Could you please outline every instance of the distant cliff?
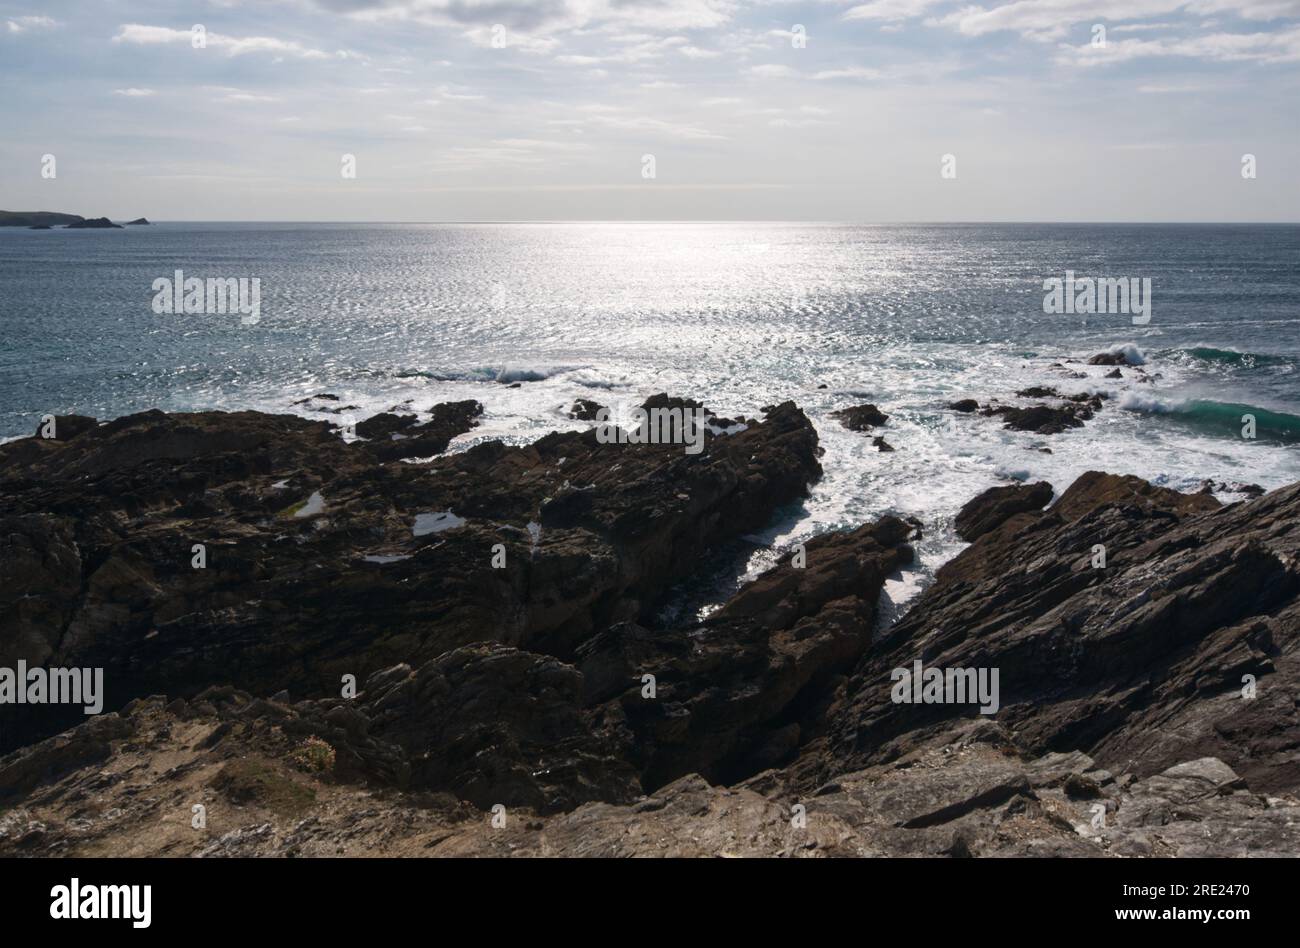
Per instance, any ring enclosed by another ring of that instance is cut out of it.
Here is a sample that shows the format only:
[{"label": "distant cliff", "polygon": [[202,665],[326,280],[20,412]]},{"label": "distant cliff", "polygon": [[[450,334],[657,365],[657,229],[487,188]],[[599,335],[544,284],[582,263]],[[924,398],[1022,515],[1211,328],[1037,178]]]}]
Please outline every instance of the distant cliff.
[{"label": "distant cliff", "polygon": [[[0,210],[0,227],[26,227],[36,229],[44,229],[59,226],[76,229],[120,229],[122,225],[116,224],[107,218],[85,218],[79,215],[40,211],[18,212]],[[149,225],[150,221],[142,217],[128,222],[132,225]]]},{"label": "distant cliff", "polygon": [[29,227],[39,225],[67,225],[86,220],[82,216],[49,212],[16,212],[0,210],[0,226]]}]

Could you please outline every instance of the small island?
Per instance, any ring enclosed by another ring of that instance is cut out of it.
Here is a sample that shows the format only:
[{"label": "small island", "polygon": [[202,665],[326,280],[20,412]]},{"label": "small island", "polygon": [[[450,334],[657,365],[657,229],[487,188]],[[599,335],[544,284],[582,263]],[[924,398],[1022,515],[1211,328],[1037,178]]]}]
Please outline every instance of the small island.
[{"label": "small island", "polygon": [[135,220],[126,222],[126,226],[134,226],[138,225],[143,226],[151,226],[151,222],[142,217]]},{"label": "small island", "polygon": [[65,225],[65,229],[123,229],[122,225],[114,224],[108,218],[103,218],[85,219],[71,223]]}]

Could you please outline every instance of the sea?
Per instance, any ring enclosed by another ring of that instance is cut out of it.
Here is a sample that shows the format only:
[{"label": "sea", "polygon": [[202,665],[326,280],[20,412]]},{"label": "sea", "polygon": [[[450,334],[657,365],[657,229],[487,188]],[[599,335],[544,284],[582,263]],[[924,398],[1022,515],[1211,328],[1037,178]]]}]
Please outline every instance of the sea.
[{"label": "sea", "polygon": [[[163,222],[120,230],[0,229],[0,440],[32,434],[43,414],[80,413],[105,420],[154,407],[170,411],[259,409],[347,424],[386,409],[422,410],[442,401],[474,398],[487,408],[481,426],[452,444],[457,451],[489,438],[523,445],[552,430],[585,427],[567,414],[579,397],[624,410],[657,391],[696,398],[723,416],[754,416],[765,406],[794,399],[820,432],[825,476],[751,543],[744,581],[795,542],[892,513],[916,518],[924,527],[915,569],[891,582],[892,600],[904,604],[962,544],[952,533],[952,517],[970,497],[995,484],[1048,479],[1059,492],[1088,469],[1133,474],[1174,489],[1195,490],[1205,481],[1276,488],[1300,477],[1300,225],[1020,224],[865,225],[834,223],[685,222],[381,224]],[[1026,404],[1016,393],[1033,385],[1106,395],[1105,406],[1085,427],[1050,436],[1004,430],[997,419],[952,411],[953,400]],[[155,280],[184,277],[258,279],[261,309],[255,323],[236,314],[155,312]],[[1067,276],[1150,281],[1149,321],[1123,313],[1045,312],[1046,282]],[[830,416],[833,410],[869,401],[888,414],[886,453]],[[1144,371],[1091,365],[1091,355],[1121,350]],[[1254,416],[1254,437],[1243,436],[1245,415]]]}]

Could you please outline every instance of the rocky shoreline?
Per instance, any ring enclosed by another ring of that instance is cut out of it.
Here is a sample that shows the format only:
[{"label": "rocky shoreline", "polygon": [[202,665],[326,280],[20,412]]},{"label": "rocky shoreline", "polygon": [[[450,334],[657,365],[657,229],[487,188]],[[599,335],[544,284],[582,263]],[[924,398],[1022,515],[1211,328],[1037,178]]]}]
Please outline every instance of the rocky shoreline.
[{"label": "rocky shoreline", "polygon": [[[0,703],[0,853],[11,855],[1293,855],[1300,851],[1300,660],[1300,483],[1226,507],[1209,494],[1183,494],[1128,477],[1092,472],[1071,483],[997,486],[970,501],[956,522],[969,542],[892,626],[881,622],[885,580],[913,561],[920,524],[865,510],[861,526],[809,540],[706,615],[667,621],[662,609],[715,551],[793,511],[822,473],[817,429],[792,401],[738,422],[713,417],[700,454],[673,444],[602,444],[594,429],[549,434],[526,447],[490,442],[445,455],[450,440],[476,426],[483,406],[464,401],[370,417],[348,442],[331,422],[253,412],[131,415],[108,422],[63,415],[33,436],[0,447],[0,667],[103,668],[104,713],[87,717],[80,706]],[[896,673],[921,666],[997,673],[994,713],[968,700],[899,700]],[[1062,431],[1102,405],[1064,400],[1041,419],[993,405],[981,411],[1042,434]],[[844,425],[867,432],[888,418],[870,404],[847,411]],[[646,407],[699,408],[698,402],[658,395]],[[594,402],[570,414],[593,418]]]}]

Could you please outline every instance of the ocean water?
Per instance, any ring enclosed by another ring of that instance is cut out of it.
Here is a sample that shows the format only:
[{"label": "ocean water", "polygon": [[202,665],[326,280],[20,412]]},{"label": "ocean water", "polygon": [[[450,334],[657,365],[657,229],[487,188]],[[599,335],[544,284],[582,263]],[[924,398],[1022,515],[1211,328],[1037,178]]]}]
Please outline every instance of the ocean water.
[{"label": "ocean water", "polygon": [[[951,517],[975,492],[1010,479],[1047,479],[1060,490],[1089,468],[1132,474],[1184,490],[1208,478],[1277,487],[1300,477],[1300,225],[958,225],[874,226],[773,223],[569,223],[414,225],[176,223],[109,231],[0,229],[0,438],[30,434],[42,414],[76,412],[106,419],[137,410],[260,409],[352,422],[404,403],[420,410],[440,401],[475,397],[487,407],[484,423],[452,449],[494,437],[521,444],[556,428],[577,427],[564,413],[576,397],[627,407],[658,391],[697,397],[722,415],[755,414],[761,406],[792,398],[812,416],[822,438],[826,474],[809,499],[753,540],[750,575],[791,542],[891,512],[918,517],[927,527],[919,567],[890,586],[899,602],[960,546],[951,533]],[[1005,431],[995,419],[956,414],[943,407],[957,397],[1016,403],[1015,391],[1033,385],[1109,393],[1107,405],[1086,427],[1050,437]],[[1071,271],[1090,277],[1151,278],[1151,322],[1135,326],[1127,315],[1050,315],[1043,312],[1043,281]],[[152,281],[179,269],[187,276],[260,278],[261,319],[245,326],[237,315],[157,315]],[[870,400],[891,416],[883,433],[897,451],[884,454],[828,416],[832,410]],[[1141,356],[1152,381],[1104,379],[1109,369],[1079,363],[1120,345]],[[349,410],[333,416],[293,402],[324,391]],[[1241,437],[1244,413],[1257,416],[1258,438]]]}]

